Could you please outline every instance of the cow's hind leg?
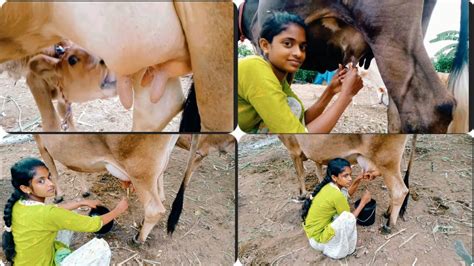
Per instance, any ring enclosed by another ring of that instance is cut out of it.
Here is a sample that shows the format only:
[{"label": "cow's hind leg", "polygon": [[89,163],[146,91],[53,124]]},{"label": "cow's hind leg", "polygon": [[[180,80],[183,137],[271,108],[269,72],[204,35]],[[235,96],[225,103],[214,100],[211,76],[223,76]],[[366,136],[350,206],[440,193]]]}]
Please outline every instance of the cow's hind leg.
[{"label": "cow's hind leg", "polygon": [[391,197],[391,202],[388,210],[386,211],[390,213],[390,217],[388,220],[386,225],[382,227],[382,233],[391,233],[391,225],[395,226],[403,203],[408,193],[408,189],[403,181],[401,174],[397,165],[393,163],[393,167],[385,168],[381,168],[383,176]]},{"label": "cow's hind leg", "polygon": [[138,235],[133,239],[135,243],[140,244],[144,243],[146,241],[147,237],[153,228],[158,222],[162,216],[165,212],[165,208],[158,194],[157,182],[156,178],[146,178],[139,180],[132,180],[133,184],[136,189],[136,193],[140,201],[143,205],[144,211],[144,218],[142,226],[140,231]]}]

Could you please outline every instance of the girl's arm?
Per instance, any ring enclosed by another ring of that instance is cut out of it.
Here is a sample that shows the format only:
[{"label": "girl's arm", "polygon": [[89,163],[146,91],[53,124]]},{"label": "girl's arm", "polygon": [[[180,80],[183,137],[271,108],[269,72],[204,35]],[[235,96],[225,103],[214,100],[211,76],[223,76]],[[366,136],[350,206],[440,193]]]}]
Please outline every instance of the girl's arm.
[{"label": "girl's arm", "polygon": [[358,187],[361,181],[364,177],[363,173],[361,174],[355,178],[353,182],[349,188],[348,191],[349,196],[353,197],[352,196],[357,190]]},{"label": "girl's arm", "polygon": [[333,128],[344,111],[352,100],[352,97],[364,86],[360,77],[357,73],[357,68],[353,68],[351,67],[344,80],[342,86],[342,90],[339,97],[333,105],[328,108],[326,112],[323,113],[311,121],[307,125],[308,132],[313,133],[329,133]]},{"label": "girl's arm", "polygon": [[371,201],[371,195],[369,191],[367,189],[361,198],[359,206],[353,211],[352,210],[352,214],[357,218],[363,208],[365,207],[365,205]]},{"label": "girl's arm", "polygon": [[126,198],[122,198],[122,199],[113,210],[106,214],[100,216],[102,220],[102,224],[104,225],[108,223],[117,217],[121,214],[125,212],[128,208],[128,203]]},{"label": "girl's arm", "polygon": [[101,202],[98,200],[80,200],[82,201],[73,202],[75,201],[62,203],[57,205],[58,207],[69,210],[74,210],[83,206],[87,206],[91,208],[95,208],[98,206],[96,205],[101,205]]},{"label": "girl's arm", "polygon": [[331,100],[341,89],[342,80],[347,72],[345,68],[344,69],[340,63],[337,72],[333,77],[321,96],[318,101],[315,102],[305,113],[305,120],[306,124],[312,121],[322,114],[325,109]]}]

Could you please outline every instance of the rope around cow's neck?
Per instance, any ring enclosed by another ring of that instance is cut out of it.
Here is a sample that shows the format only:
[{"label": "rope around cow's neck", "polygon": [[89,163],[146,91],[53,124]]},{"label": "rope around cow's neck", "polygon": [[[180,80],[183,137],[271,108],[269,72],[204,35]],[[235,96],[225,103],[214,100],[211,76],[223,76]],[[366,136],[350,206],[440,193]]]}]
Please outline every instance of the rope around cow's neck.
[{"label": "rope around cow's neck", "polygon": [[57,84],[57,89],[58,89],[64,102],[66,106],[66,112],[64,117],[61,122],[60,126],[62,131],[67,131],[69,128],[68,120],[71,118],[72,114],[72,109],[70,101],[65,97],[62,84],[61,84],[59,80]]}]

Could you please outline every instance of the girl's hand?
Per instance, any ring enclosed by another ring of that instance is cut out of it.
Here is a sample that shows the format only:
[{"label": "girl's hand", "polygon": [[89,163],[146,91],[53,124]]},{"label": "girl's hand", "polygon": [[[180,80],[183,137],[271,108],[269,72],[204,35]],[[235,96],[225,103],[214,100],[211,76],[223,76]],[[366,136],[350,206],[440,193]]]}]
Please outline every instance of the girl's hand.
[{"label": "girl's hand", "polygon": [[96,208],[97,206],[104,205],[100,202],[102,201],[96,200],[83,200],[81,205],[83,206],[87,206],[91,208]]},{"label": "girl's hand", "polygon": [[370,171],[363,173],[363,179],[370,181],[374,180],[376,177],[381,175],[380,172],[376,171],[377,170],[373,170],[371,171]]},{"label": "girl's hand", "polygon": [[361,203],[363,203],[365,205],[371,201],[371,193],[367,190],[366,189],[361,199]]},{"label": "girl's hand", "polygon": [[342,80],[341,93],[342,93],[347,96],[352,97],[356,95],[363,86],[362,78],[358,75],[358,71],[357,67],[353,67],[351,63],[348,72]]},{"label": "girl's hand", "polygon": [[128,209],[128,203],[127,198],[124,197],[117,205],[115,208],[116,211],[120,214],[124,212]]},{"label": "girl's hand", "polygon": [[341,90],[342,81],[346,75],[347,73],[347,69],[346,69],[340,64],[339,63],[338,69],[336,73],[331,80],[327,87],[327,90],[333,94],[336,94],[340,92]]}]

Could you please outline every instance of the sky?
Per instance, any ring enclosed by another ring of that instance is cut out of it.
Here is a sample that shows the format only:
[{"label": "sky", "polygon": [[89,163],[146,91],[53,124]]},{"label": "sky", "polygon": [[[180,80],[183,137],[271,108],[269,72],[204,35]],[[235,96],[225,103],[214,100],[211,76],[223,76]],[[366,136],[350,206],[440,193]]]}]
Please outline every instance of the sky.
[{"label": "sky", "polygon": [[[429,41],[435,38],[438,33],[449,30],[455,30],[459,31],[460,13],[460,0],[438,0],[432,15],[425,39],[424,43],[427,50],[429,56],[433,57],[436,52],[445,46],[452,42],[439,42],[434,44],[430,44]],[[237,6],[244,0],[233,0]]]}]

